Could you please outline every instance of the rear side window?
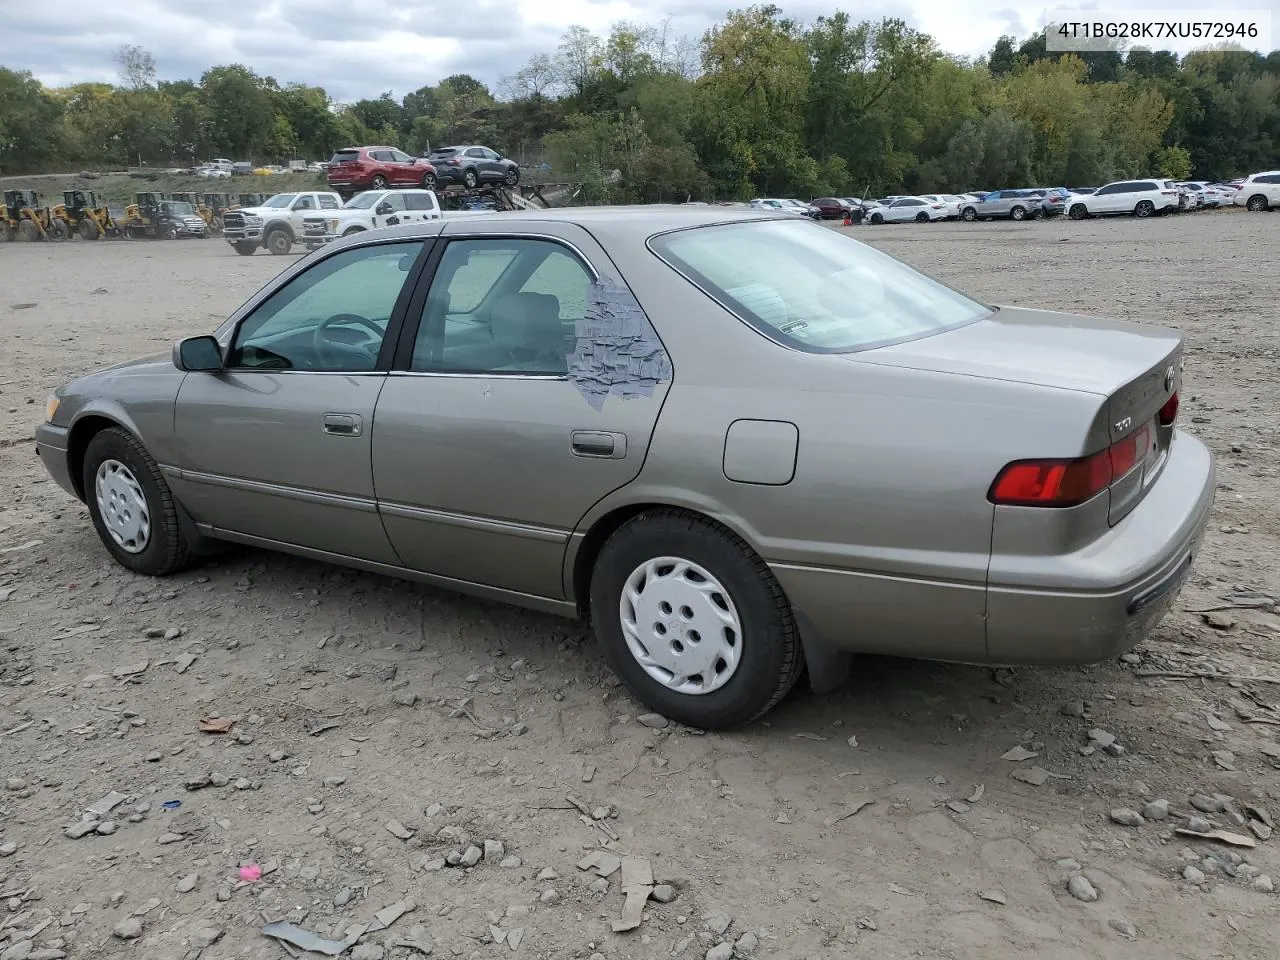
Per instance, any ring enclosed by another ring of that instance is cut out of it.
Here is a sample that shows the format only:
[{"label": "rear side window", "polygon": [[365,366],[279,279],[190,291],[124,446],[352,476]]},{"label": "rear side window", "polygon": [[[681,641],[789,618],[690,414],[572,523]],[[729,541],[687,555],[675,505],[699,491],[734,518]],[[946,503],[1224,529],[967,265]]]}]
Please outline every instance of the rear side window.
[{"label": "rear side window", "polygon": [[432,196],[428,194],[410,194],[404,197],[407,204],[407,209],[418,211],[430,211],[436,209],[435,204]]},{"label": "rear side window", "polygon": [[1272,174],[1255,177],[1255,183],[1274,184],[1280,184],[1280,174]]},{"label": "rear side window", "polygon": [[976,321],[990,314],[989,309],[869,246],[815,224],[787,220],[707,226],[659,235],[648,241],[653,252],[706,293],[762,333],[783,345],[812,353],[848,353],[924,337]]},{"label": "rear side window", "polygon": [[359,159],[359,151],[355,150],[344,150],[335,152],[329,164],[338,164],[355,161]]},{"label": "rear side window", "polygon": [[323,194],[319,196],[319,204],[321,209],[338,209],[340,205],[335,197]]}]

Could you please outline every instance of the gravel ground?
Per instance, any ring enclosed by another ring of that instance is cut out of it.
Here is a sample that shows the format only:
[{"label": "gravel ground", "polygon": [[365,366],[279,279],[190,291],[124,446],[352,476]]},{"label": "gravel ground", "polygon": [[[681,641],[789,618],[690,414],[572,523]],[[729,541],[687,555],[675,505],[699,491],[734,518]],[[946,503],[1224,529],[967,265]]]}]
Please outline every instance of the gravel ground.
[{"label": "gravel ground", "polygon": [[[277,958],[287,953],[260,928],[281,919],[334,939],[392,904],[413,908],[359,941],[356,960],[386,956],[578,958],[885,957],[976,958],[1252,958],[1273,955],[1280,932],[1280,842],[1258,818],[1280,817],[1280,619],[1274,606],[1232,607],[1242,597],[1280,597],[1280,519],[1277,460],[1280,216],[1207,213],[1173,219],[856,228],[856,236],[988,300],[1176,324],[1190,335],[1182,421],[1218,454],[1221,484],[1208,542],[1175,612],[1133,656],[1083,669],[1001,670],[865,658],[844,688],[822,698],[800,690],[753,727],[724,735],[645,727],[580,626],[388,579],[248,550],[167,581],[136,578],[107,560],[82,509],[47,480],[29,441],[47,392],[79,371],[161,349],[177,336],[206,331],[289,260],[238,257],[222,242],[9,245],[0,250],[0,310],[6,345],[0,387],[0,958]],[[610,835],[613,853],[648,859],[660,888],[636,931],[612,932],[624,904],[619,871],[604,880],[576,865]],[[1173,834],[1194,815],[1257,842],[1253,849]],[[85,808],[115,791],[124,796],[86,836]],[[441,864],[474,843],[485,856],[472,867]],[[227,733],[200,732],[200,720],[234,720]],[[1225,676],[1178,679],[1144,676],[1149,670]]]}]

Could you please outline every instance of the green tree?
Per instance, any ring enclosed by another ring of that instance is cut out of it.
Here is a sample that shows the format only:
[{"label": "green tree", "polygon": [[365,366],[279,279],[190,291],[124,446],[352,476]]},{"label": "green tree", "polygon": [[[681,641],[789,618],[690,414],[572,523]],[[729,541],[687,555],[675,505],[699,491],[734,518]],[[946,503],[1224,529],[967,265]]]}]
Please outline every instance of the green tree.
[{"label": "green tree", "polygon": [[64,110],[63,104],[48,93],[29,72],[16,72],[0,66],[0,170],[6,173],[34,171],[58,159],[58,125]]},{"label": "green tree", "polygon": [[272,133],[276,112],[272,96],[264,87],[262,79],[248,67],[240,64],[212,67],[202,75],[201,84],[210,119],[211,145],[218,153],[236,158],[250,159],[265,147]]},{"label": "green tree", "polygon": [[1182,147],[1176,146],[1164,147],[1157,151],[1155,156],[1156,172],[1162,177],[1180,181],[1188,179],[1191,175],[1193,167],[1190,153]]}]

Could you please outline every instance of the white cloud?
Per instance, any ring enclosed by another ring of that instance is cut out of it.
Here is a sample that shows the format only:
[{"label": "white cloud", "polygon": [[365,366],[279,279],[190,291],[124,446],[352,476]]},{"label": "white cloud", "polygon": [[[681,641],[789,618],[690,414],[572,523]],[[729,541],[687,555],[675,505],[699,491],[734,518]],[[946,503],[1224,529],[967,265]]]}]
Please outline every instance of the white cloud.
[{"label": "white cloud", "polygon": [[[578,24],[603,34],[618,20],[656,24],[671,15],[674,34],[697,36],[734,6],[745,6],[749,0],[509,0],[258,0],[250,5],[218,0],[38,0],[17,8],[9,1],[2,18],[6,47],[0,61],[11,68],[28,69],[49,86],[116,78],[112,52],[121,43],[136,43],[154,53],[162,79],[196,79],[210,66],[239,61],[282,82],[296,81],[323,86],[337,99],[352,100],[391,90],[398,96],[455,72],[469,72],[492,86],[540,52],[552,53],[567,24]],[[1097,6],[1093,0],[1022,3],[997,8],[971,0],[874,0],[869,4],[846,4],[857,20],[896,15],[933,36],[945,52],[972,57],[985,53],[1002,33],[1026,34],[1042,25],[1046,8]],[[806,22],[837,8],[819,0],[778,1],[787,15]],[[1205,0],[1129,0],[1120,6],[1213,11]],[[1237,0],[1229,6],[1270,10],[1275,26],[1280,29],[1280,0]],[[1261,49],[1272,49],[1274,38],[1259,38]]]}]

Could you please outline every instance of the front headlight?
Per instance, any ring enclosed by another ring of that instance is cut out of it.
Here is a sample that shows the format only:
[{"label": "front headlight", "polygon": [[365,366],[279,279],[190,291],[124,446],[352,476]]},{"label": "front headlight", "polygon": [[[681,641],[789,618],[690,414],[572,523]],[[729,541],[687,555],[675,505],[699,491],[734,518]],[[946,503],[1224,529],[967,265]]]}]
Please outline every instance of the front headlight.
[{"label": "front headlight", "polygon": [[329,221],[331,228],[335,231],[337,231],[340,221],[336,218]]},{"label": "front headlight", "polygon": [[60,405],[60,398],[56,393],[50,395],[46,402],[46,422],[52,422],[57,411]]}]

